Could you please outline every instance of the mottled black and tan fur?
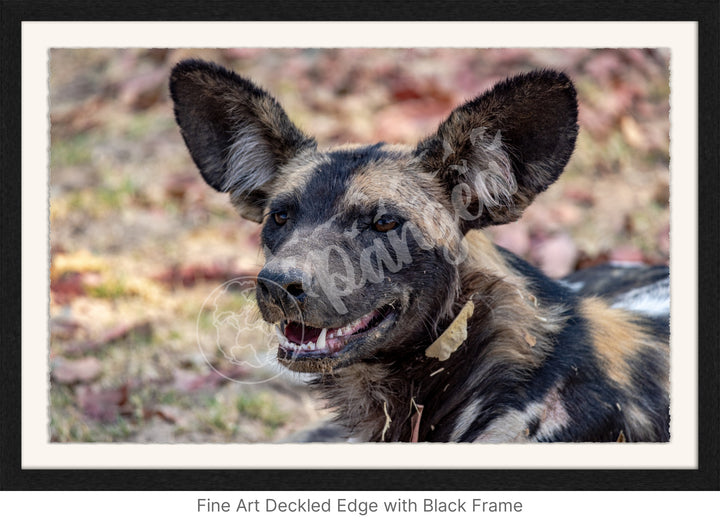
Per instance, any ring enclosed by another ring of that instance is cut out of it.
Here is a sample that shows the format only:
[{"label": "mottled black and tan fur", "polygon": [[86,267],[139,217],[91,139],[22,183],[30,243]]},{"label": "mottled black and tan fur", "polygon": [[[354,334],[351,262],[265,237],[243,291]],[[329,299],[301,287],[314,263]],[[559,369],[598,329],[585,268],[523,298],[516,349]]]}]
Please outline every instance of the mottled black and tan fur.
[{"label": "mottled black and tan fur", "polygon": [[[293,371],[315,373],[312,383],[329,403],[348,435],[360,441],[443,441],[484,442],[563,441],[668,441],[669,435],[668,268],[643,269],[610,267],[554,281],[514,255],[491,244],[481,228],[516,220],[535,197],[557,179],[571,156],[578,131],[575,88],[565,74],[541,70],[511,78],[454,110],[435,133],[411,148],[381,144],[322,149],[291,122],[276,100],[249,81],[218,66],[198,61],[185,61],[175,67],[170,82],[176,117],[189,151],[208,184],[229,195],[242,217],[261,223],[265,264],[258,276],[257,300],[264,320],[279,326],[278,361]],[[445,361],[425,353],[470,301],[473,307],[465,338]]]}]

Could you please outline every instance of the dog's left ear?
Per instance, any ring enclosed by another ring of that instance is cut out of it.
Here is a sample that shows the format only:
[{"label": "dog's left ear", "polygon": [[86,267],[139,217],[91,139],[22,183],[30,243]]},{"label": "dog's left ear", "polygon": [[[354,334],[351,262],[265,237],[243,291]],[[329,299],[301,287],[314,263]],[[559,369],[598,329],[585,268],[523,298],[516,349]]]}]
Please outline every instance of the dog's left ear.
[{"label": "dog's left ear", "polygon": [[573,151],[578,130],[576,93],[571,82],[564,74],[551,71],[540,71],[518,76],[500,83],[488,92],[455,109],[440,126],[436,134],[420,142],[415,152],[421,169],[436,174],[447,191],[463,232],[488,225],[505,223],[516,220],[536,196],[556,180],[566,165]]}]

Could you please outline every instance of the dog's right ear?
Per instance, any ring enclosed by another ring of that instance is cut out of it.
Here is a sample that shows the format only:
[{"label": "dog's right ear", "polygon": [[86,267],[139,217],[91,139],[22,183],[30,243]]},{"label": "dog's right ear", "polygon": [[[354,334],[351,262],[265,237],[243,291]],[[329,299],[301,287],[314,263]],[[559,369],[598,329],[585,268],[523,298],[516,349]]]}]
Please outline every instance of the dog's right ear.
[{"label": "dog's right ear", "polygon": [[280,167],[304,149],[317,147],[314,139],[306,136],[294,125],[274,98],[251,82],[218,65],[196,60],[187,60],[176,65],[171,73],[170,90],[174,105],[175,116],[188,150],[206,182],[217,190],[230,193],[231,200],[243,217],[261,223],[268,192]]}]

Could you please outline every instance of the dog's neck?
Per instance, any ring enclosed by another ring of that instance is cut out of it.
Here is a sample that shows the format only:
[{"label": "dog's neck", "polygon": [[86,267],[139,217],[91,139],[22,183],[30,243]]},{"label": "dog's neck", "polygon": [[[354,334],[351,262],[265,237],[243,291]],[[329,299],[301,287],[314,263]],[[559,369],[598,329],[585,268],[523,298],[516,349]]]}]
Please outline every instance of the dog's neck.
[{"label": "dog's neck", "polygon": [[[482,414],[482,408],[500,404],[511,404],[528,373],[541,365],[552,348],[552,336],[559,332],[564,323],[563,312],[559,305],[541,305],[538,300],[524,285],[522,277],[510,274],[510,268],[504,264],[501,270],[506,276],[498,276],[488,269],[487,262],[481,268],[475,258],[463,268],[463,290],[450,316],[439,326],[440,336],[436,337],[426,332],[423,337],[413,336],[414,346],[379,354],[373,360],[351,365],[317,379],[315,383],[330,407],[335,409],[337,421],[344,425],[353,437],[362,441],[411,441],[414,429],[418,440],[458,440],[454,436],[460,411],[471,397],[477,397],[477,415]],[[428,356],[427,350],[436,346],[445,348],[446,357]],[[420,417],[419,406],[423,406],[421,422],[413,420]]]}]

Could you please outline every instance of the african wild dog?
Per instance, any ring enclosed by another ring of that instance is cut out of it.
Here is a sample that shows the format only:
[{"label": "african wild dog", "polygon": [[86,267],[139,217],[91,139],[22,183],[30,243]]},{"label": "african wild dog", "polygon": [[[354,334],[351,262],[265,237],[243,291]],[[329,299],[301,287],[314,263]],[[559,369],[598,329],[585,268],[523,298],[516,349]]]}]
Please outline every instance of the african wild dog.
[{"label": "african wild dog", "polygon": [[[480,228],[515,221],[535,197],[557,179],[573,152],[578,129],[576,93],[571,82],[562,72],[538,71],[514,77],[455,109],[433,134],[412,148],[379,144],[322,150],[292,123],[275,99],[251,82],[217,65],[191,60],[177,64],[170,79],[176,118],[188,149],[208,185],[227,193],[242,217],[261,223],[265,264],[258,276],[257,301],[264,320],[278,325],[278,361],[293,371],[315,373],[312,382],[336,412],[337,420],[353,438],[363,441],[667,441],[669,437],[669,281],[667,268],[607,268],[597,273],[584,271],[558,283],[519,258],[493,245]],[[598,276],[621,285],[597,288]]]}]

